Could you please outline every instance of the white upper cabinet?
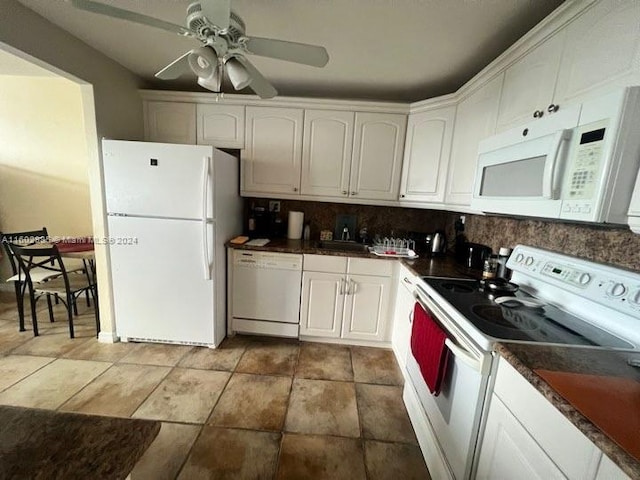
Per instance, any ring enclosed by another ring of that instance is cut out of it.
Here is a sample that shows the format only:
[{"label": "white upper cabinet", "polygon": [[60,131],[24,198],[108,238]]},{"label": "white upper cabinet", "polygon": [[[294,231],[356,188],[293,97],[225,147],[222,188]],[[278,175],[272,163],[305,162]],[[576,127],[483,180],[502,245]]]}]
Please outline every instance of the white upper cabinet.
[{"label": "white upper cabinet", "polygon": [[566,28],[566,42],[556,88],[556,102],[561,104],[568,102],[575,103],[620,86],[634,85],[640,83],[640,2],[636,0],[601,0],[593,4],[575,18]]},{"label": "white upper cabinet", "polygon": [[242,156],[242,184],[241,193],[272,193],[295,194],[299,193],[301,164],[303,115],[303,109],[264,107],[246,107],[245,149]]},{"label": "white upper cabinet", "polygon": [[145,139],[151,142],[189,144],[196,144],[196,103],[191,103],[151,101],[145,103]]},{"label": "white upper cabinet", "polygon": [[197,143],[222,148],[244,148],[245,120],[245,106],[210,104],[197,104]]},{"label": "white upper cabinet", "polygon": [[469,206],[471,202],[479,142],[485,138],[495,133],[496,122],[503,77],[502,73],[490,80],[481,87],[459,103],[457,109],[452,148],[445,198],[445,204]]},{"label": "white upper cabinet", "polygon": [[304,119],[301,188],[302,195],[333,196],[340,196],[347,197],[349,193],[349,178],[351,167],[353,139],[355,112],[324,110],[305,110]]},{"label": "white upper cabinet", "polygon": [[560,31],[537,47],[506,70],[501,96],[496,131],[503,131],[520,125],[535,118],[539,118],[550,114],[548,107],[553,103],[554,93],[565,36],[565,31]]},{"label": "white upper cabinet", "polygon": [[400,193],[400,201],[441,203],[444,201],[447,171],[449,163],[456,107],[451,106],[409,115],[408,121]]},{"label": "white upper cabinet", "polygon": [[397,200],[398,196],[403,150],[406,128],[406,116],[401,114],[373,113],[366,113],[358,112],[355,116],[355,130],[349,192],[350,196],[360,199],[385,200]]}]

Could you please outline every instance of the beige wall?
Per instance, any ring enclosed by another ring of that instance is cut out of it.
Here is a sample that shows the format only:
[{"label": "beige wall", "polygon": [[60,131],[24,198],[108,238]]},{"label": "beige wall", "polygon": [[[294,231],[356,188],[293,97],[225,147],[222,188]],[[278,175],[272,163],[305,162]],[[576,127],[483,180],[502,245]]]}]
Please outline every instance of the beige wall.
[{"label": "beige wall", "polygon": [[142,85],[140,79],[117,63],[22,5],[15,0],[0,0],[0,41],[81,79],[91,84],[94,91],[98,137],[105,136],[116,139],[127,139],[134,140],[143,138],[143,125],[141,101],[137,91]]},{"label": "beige wall", "polygon": [[9,232],[36,229],[46,225],[51,235],[91,235],[92,229],[87,164],[87,151],[83,121],[82,100],[79,86],[67,80],[53,77],[25,77],[0,75],[0,230]]}]

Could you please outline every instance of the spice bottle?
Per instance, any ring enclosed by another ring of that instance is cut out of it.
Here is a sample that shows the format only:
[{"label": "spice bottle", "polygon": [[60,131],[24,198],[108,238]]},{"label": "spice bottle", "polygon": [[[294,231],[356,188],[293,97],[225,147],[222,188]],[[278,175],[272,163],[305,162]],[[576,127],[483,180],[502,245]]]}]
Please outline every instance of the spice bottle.
[{"label": "spice bottle", "polygon": [[496,277],[498,265],[498,260],[496,255],[492,255],[485,260],[482,275],[482,279],[492,279]]}]

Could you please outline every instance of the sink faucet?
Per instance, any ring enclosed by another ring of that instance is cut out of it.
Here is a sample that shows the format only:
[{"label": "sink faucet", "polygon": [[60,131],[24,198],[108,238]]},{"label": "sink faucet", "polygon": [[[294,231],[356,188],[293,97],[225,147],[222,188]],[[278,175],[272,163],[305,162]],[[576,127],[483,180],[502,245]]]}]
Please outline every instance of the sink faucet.
[{"label": "sink faucet", "polygon": [[344,241],[349,241],[350,239],[349,229],[348,228],[346,224],[345,224],[342,231],[341,240]]}]

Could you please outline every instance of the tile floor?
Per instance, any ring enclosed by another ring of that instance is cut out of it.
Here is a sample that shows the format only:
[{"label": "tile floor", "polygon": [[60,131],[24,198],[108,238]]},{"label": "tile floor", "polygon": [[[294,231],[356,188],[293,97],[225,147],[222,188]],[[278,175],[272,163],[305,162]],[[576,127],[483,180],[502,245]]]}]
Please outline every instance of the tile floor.
[{"label": "tile floor", "polygon": [[391,350],[309,343],[283,339],[238,336],[226,340],[219,349],[149,344],[99,344],[95,338],[94,322],[90,309],[83,307],[76,321],[76,339],[70,339],[61,311],[55,316],[61,319],[50,325],[45,308],[40,317],[41,336],[35,339],[30,331],[19,333],[13,297],[3,292],[0,296],[0,404],[78,412],[88,414],[155,419],[163,422],[159,435],[132,472],[132,479],[320,479],[426,479],[430,478],[402,401],[402,378]]}]

